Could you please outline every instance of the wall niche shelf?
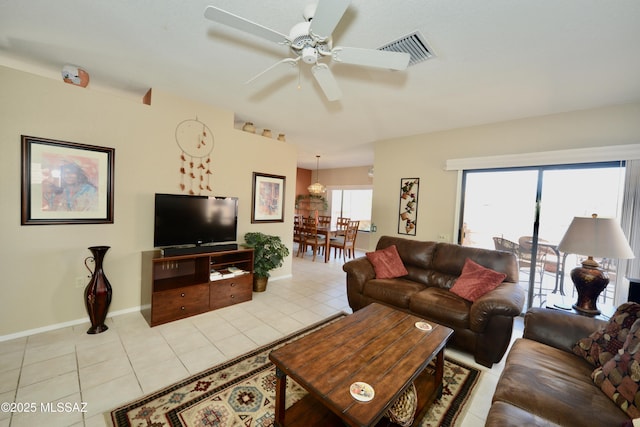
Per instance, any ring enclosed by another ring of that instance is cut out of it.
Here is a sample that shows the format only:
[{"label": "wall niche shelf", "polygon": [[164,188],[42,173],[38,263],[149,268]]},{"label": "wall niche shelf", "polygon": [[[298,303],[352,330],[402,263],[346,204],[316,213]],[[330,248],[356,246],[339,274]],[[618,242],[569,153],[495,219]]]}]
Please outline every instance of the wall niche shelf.
[{"label": "wall niche shelf", "polygon": [[142,252],[142,293],[141,297],[142,307],[141,312],[151,327],[228,306],[252,299],[254,249],[241,249],[226,251],[201,253],[186,255],[162,257],[159,250]]}]

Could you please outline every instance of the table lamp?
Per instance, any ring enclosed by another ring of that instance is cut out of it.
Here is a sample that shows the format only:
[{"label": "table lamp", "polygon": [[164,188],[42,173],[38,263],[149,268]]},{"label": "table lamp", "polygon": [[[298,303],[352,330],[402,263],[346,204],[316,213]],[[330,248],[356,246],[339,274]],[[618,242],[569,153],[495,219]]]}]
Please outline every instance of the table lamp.
[{"label": "table lamp", "polygon": [[575,217],[571,223],[566,233],[559,244],[558,249],[562,252],[589,256],[579,267],[574,268],[571,272],[571,277],[578,294],[578,299],[573,308],[585,314],[597,316],[600,312],[596,305],[596,301],[601,292],[605,289],[609,282],[608,274],[600,269],[598,262],[593,258],[625,259],[634,258],[634,254],[618,222],[613,218],[599,218],[594,213],[591,218],[585,217]]}]

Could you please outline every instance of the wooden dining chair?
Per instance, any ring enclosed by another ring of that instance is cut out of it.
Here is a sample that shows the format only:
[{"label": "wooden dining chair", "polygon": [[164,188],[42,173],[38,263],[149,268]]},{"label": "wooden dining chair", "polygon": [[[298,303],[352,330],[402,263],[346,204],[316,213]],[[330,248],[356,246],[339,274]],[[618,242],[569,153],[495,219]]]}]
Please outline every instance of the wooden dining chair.
[{"label": "wooden dining chair", "polygon": [[346,263],[347,254],[349,258],[355,258],[355,245],[360,220],[355,220],[353,221],[349,221],[344,233],[344,235],[336,237],[330,241],[330,247],[334,248],[334,257],[338,257],[337,251],[339,251]]},{"label": "wooden dining chair", "polygon": [[313,252],[313,261],[315,261],[317,254],[324,248],[326,241],[324,235],[319,235],[317,231],[318,224],[315,219],[310,217],[311,218],[304,218],[301,229],[299,249],[298,253],[303,257],[309,247],[311,247]]},{"label": "wooden dining chair", "polygon": [[295,215],[294,218],[293,240],[294,243],[298,244],[298,254],[300,251],[300,244],[301,238],[300,240],[302,222],[301,220],[301,216],[299,215]]},{"label": "wooden dining chair", "polygon": [[331,216],[323,215],[319,215],[318,218],[318,226],[323,227],[330,227],[331,223]]},{"label": "wooden dining chair", "polygon": [[336,227],[337,231],[336,232],[336,236],[340,236],[344,235],[344,232],[349,224],[350,218],[344,217],[339,217],[337,218]]}]

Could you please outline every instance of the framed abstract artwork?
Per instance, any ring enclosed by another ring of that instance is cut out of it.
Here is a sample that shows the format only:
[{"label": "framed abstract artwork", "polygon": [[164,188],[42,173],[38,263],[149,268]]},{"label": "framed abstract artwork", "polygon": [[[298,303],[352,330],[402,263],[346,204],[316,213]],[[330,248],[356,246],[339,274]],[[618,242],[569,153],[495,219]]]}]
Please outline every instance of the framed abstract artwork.
[{"label": "framed abstract artwork", "polygon": [[284,198],[286,177],[282,176],[253,172],[252,197],[252,208],[251,223],[284,222]]},{"label": "framed abstract artwork", "polygon": [[114,174],[114,161],[115,149],[72,142],[67,142],[22,135],[21,140],[21,173],[22,177],[21,200],[21,225],[87,224],[113,223],[114,204],[113,200]]},{"label": "framed abstract artwork", "polygon": [[402,178],[401,182],[399,208],[398,229],[398,234],[402,234],[416,236],[418,202],[419,178]]}]

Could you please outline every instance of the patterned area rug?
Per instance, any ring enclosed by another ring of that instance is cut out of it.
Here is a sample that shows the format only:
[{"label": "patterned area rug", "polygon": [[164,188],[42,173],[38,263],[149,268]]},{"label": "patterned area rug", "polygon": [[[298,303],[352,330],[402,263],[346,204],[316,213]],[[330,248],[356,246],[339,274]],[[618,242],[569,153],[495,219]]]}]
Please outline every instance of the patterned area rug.
[{"label": "patterned area rug", "polygon": [[[175,384],[120,407],[104,415],[111,425],[119,427],[265,427],[274,426],[276,369],[268,358],[269,352],[293,340],[299,338],[344,316],[343,314],[329,319],[239,357],[181,381]],[[420,423],[421,427],[454,426],[464,411],[464,406],[480,376],[480,370],[447,359],[445,365],[443,394]],[[295,381],[287,380],[286,407],[291,406],[307,393]]]}]

